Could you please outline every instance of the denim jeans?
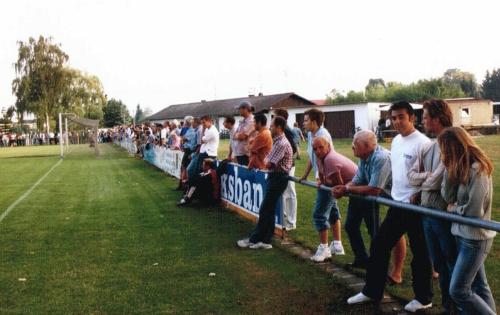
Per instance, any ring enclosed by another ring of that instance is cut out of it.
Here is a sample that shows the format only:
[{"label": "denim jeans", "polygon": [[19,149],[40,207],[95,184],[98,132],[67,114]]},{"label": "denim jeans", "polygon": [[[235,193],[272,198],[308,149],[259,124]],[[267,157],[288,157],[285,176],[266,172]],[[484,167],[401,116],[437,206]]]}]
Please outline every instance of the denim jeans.
[{"label": "denim jeans", "polygon": [[451,279],[450,286],[450,296],[456,304],[460,314],[496,314],[496,306],[490,289],[487,280],[484,266],[484,262],[492,246],[493,239],[485,240],[471,240],[456,236],[458,255]]},{"label": "denim jeans", "polygon": [[329,229],[330,225],[335,223],[340,217],[340,213],[337,204],[336,199],[332,195],[330,191],[320,190],[322,189],[317,189],[316,199],[313,211],[313,225],[317,231],[323,231]]},{"label": "denim jeans", "polygon": [[378,229],[378,222],[374,222],[375,218],[379,216],[374,216],[375,211],[379,211],[378,205],[375,203],[353,198],[351,198],[348,203],[347,214],[345,224],[345,228],[355,257],[353,262],[363,264],[367,262],[368,256],[361,232],[361,224],[364,219],[364,221],[371,239],[374,235],[374,228]]},{"label": "denim jeans", "polygon": [[456,244],[455,238],[451,233],[451,224],[449,221],[441,220],[427,216],[422,216],[422,222],[427,246],[435,271],[439,273],[439,281],[441,292],[442,304],[445,309],[450,310],[452,302],[449,292],[449,286],[457,255]]},{"label": "denim jeans", "polygon": [[269,244],[271,241],[274,234],[275,224],[275,210],[276,206],[288,184],[288,174],[280,172],[272,172],[268,174],[267,182],[267,186],[265,195],[259,209],[259,216],[257,225],[255,229],[251,234],[249,238],[250,242],[255,243],[261,242]]},{"label": "denim jeans", "polygon": [[385,218],[371,244],[367,267],[366,282],[362,292],[367,296],[375,300],[380,301],[383,296],[389,264],[392,249],[403,235],[407,232],[413,256],[411,263],[412,277],[412,285],[415,297],[419,302],[425,305],[431,303],[433,294],[432,287],[432,267],[422,227],[421,215],[394,207],[390,207]]}]

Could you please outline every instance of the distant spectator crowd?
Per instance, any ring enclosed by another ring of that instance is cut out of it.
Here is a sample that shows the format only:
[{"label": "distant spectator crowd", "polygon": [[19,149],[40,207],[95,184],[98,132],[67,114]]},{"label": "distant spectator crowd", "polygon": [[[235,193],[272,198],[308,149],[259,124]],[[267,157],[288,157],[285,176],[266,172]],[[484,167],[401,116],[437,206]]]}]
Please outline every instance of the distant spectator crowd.
[{"label": "distant spectator crowd", "polygon": [[[24,132],[4,131],[0,131],[0,147],[32,146],[43,145],[55,145],[59,144],[59,134],[56,132]],[[89,142],[89,132],[83,131],[69,131],[69,135],[68,140],[70,144],[81,144]],[[63,133],[63,142],[66,138],[66,133]]]}]

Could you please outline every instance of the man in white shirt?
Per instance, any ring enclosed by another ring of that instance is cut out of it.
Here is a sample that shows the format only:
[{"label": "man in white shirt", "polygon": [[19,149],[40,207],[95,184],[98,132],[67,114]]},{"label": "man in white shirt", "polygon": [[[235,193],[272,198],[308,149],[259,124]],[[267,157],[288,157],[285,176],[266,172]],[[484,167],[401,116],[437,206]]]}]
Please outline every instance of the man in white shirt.
[{"label": "man in white shirt", "polygon": [[[402,236],[407,232],[410,242],[413,258],[411,263],[415,298],[405,306],[405,311],[414,312],[432,307],[432,269],[423,230],[421,215],[413,212],[395,207],[390,207],[384,220],[378,232],[372,242],[370,250],[370,255],[367,266],[366,283],[362,291],[356,295],[348,299],[348,304],[357,304],[372,301],[379,302],[383,297],[391,251]],[[389,110],[393,126],[399,134],[393,140],[391,146],[392,187],[391,194],[392,198],[397,201],[409,203],[411,198],[419,189],[409,184],[408,173],[412,167],[422,147],[430,143],[429,139],[414,128],[415,114],[411,105],[407,102],[402,101],[393,104]]]},{"label": "man in white shirt", "polygon": [[200,156],[200,161],[202,161],[206,158],[211,158],[216,159],[217,155],[218,148],[219,142],[219,132],[213,124],[212,118],[207,115],[201,118],[204,129],[203,135],[201,139]]},{"label": "man in white shirt", "polygon": [[161,145],[166,146],[167,142],[168,135],[170,130],[169,129],[169,125],[168,121],[165,121],[163,125],[163,127],[160,132]]}]

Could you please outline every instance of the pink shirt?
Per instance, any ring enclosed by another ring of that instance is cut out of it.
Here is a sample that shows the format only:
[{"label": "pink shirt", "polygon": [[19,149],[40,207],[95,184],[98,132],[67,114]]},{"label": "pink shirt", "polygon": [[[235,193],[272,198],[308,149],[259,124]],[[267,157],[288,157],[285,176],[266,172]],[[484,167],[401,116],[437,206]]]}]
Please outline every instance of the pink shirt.
[{"label": "pink shirt", "polygon": [[319,177],[323,185],[331,186],[331,183],[326,183],[324,178],[330,178],[334,174],[340,172],[344,184],[352,180],[357,170],[357,165],[352,161],[348,158],[338,153],[333,149],[328,153],[323,160],[317,158],[317,164],[319,173]]}]

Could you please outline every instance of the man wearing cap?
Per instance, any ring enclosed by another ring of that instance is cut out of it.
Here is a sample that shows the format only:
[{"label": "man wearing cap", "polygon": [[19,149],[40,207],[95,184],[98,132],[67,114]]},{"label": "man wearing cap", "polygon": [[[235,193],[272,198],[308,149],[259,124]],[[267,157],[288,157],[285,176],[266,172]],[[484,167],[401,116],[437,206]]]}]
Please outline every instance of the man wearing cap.
[{"label": "man wearing cap", "polygon": [[249,161],[248,139],[250,135],[255,129],[254,124],[254,118],[252,112],[252,107],[251,103],[247,101],[243,101],[238,105],[239,113],[244,119],[240,120],[233,137],[234,145],[234,149],[233,153],[236,158],[238,164],[246,166],[248,165]]}]

